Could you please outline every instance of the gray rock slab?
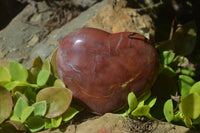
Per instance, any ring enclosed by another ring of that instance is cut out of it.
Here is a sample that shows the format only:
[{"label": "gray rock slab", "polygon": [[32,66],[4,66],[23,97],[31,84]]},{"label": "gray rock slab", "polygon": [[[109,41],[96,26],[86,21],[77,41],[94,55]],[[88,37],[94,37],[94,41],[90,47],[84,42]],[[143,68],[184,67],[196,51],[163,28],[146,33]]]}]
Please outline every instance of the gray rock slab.
[{"label": "gray rock slab", "polygon": [[49,34],[47,34],[47,32],[43,26],[47,21],[49,18],[50,12],[46,11],[48,9],[47,5],[43,2],[39,2],[38,5],[40,11],[44,10],[44,12],[40,14],[35,14],[34,11],[34,7],[30,5],[29,5],[18,15],[14,18],[11,22],[4,30],[0,31],[0,48],[1,60],[4,59],[15,60],[23,64],[28,67],[31,65],[32,61],[35,57],[39,56],[43,59],[47,58],[57,46],[57,45],[61,39],[65,37],[67,34],[76,29],[79,28],[83,27],[90,19],[96,15],[101,8],[109,3],[108,0],[104,0],[104,1],[98,3],[93,6],[87,10],[83,12],[76,18],[71,21],[60,28],[53,31]]},{"label": "gray rock slab", "polygon": [[81,6],[85,8],[88,7],[90,7],[98,2],[103,1],[101,0],[73,0],[74,3]]},{"label": "gray rock slab", "polygon": [[[28,5],[22,12],[13,19],[7,27],[0,31],[0,48],[1,58],[5,58],[18,61],[18,62],[22,62],[29,59],[29,54],[39,41],[43,39],[47,34],[47,33],[43,27],[42,29],[42,25],[49,20],[45,18],[49,18],[50,12],[47,11],[43,13],[39,14],[34,14],[34,8],[32,5]],[[48,8],[44,2],[40,2],[38,7],[42,10],[44,10],[48,9]],[[39,25],[35,23],[39,23],[41,25]]]}]

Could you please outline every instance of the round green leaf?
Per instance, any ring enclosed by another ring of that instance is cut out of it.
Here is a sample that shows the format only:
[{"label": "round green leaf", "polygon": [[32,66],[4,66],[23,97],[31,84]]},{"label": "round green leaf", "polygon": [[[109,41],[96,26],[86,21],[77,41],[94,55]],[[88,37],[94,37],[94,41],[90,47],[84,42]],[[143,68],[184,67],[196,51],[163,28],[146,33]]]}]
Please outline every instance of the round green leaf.
[{"label": "round green leaf", "polygon": [[200,81],[196,83],[191,87],[190,92],[191,93],[195,93],[195,92],[199,94],[200,97]]},{"label": "round green leaf", "polygon": [[2,86],[0,86],[0,123],[1,123],[11,115],[13,104],[12,98],[10,93],[7,89]]},{"label": "round green leaf", "polygon": [[41,130],[45,127],[45,123],[43,118],[39,116],[33,116],[27,119],[29,120],[26,121],[26,125],[28,129],[32,132],[36,132]]},{"label": "round green leaf", "polygon": [[65,87],[65,85],[61,79],[57,79],[56,81],[55,79],[54,86],[57,87]]},{"label": "round green leaf", "polygon": [[11,76],[7,68],[2,66],[0,66],[0,81],[11,81]]},{"label": "round green leaf", "polygon": [[24,109],[21,115],[21,122],[24,123],[29,116],[30,116],[34,109],[34,107],[32,106],[28,106],[28,107]]},{"label": "round green leaf", "polygon": [[46,59],[43,64],[42,66],[42,70],[45,70],[50,72],[51,71],[51,67],[50,63],[48,59]]},{"label": "round green leaf", "polygon": [[192,86],[195,82],[191,77],[184,75],[179,75],[178,83],[180,90],[182,98],[183,97],[189,94],[190,90]]},{"label": "round green leaf", "polygon": [[49,118],[53,118],[62,115],[68,108],[71,103],[72,97],[72,93],[69,89],[61,87],[48,87],[50,88],[45,88],[39,91],[36,97],[36,100],[37,102],[42,101],[46,101],[47,103],[47,108],[48,106],[46,117]]},{"label": "round green leaf", "polygon": [[28,77],[28,72],[26,68],[21,64],[17,62],[14,61],[10,61],[9,66],[9,71],[12,78],[12,80],[17,81],[26,81]]},{"label": "round green leaf", "polygon": [[44,116],[45,115],[47,110],[47,106],[46,101],[39,101],[41,102],[37,102],[32,105],[34,108],[35,106],[34,112],[34,116]]},{"label": "round green leaf", "polygon": [[43,61],[42,60],[40,56],[38,56],[33,60],[32,65],[32,67],[37,67],[42,68]]},{"label": "round green leaf", "polygon": [[171,99],[170,99],[165,102],[163,111],[166,119],[169,123],[170,122],[174,119],[173,107],[173,104]]},{"label": "round green leaf", "polygon": [[136,108],[137,104],[137,99],[134,93],[132,91],[130,94],[129,92],[128,99],[128,106],[129,104],[128,114],[132,112],[132,110]]},{"label": "round green leaf", "polygon": [[46,70],[41,70],[38,75],[37,80],[37,85],[40,86],[44,86],[47,82],[49,78],[50,74],[50,72]]},{"label": "round green leaf", "polygon": [[62,115],[63,119],[63,121],[67,122],[67,121],[71,120],[74,116],[80,112],[80,111],[72,107],[69,107],[66,112]]},{"label": "round green leaf", "polygon": [[51,123],[53,127],[54,128],[55,128],[59,127],[62,121],[62,116],[59,116],[55,118],[51,118]]},{"label": "round green leaf", "polygon": [[14,108],[14,112],[13,115],[18,117],[21,118],[22,113],[25,109],[26,108],[28,107],[28,104],[26,100],[21,97],[17,100],[17,101]]},{"label": "round green leaf", "polygon": [[182,112],[185,117],[190,117],[188,118],[196,119],[200,114],[200,97],[197,93],[193,93],[191,94],[190,94],[184,97],[181,102],[179,106],[180,107],[180,111]]},{"label": "round green leaf", "polygon": [[162,52],[163,60],[163,64],[167,65],[171,63],[173,60],[175,56],[175,55],[176,54],[171,51],[164,51]]}]

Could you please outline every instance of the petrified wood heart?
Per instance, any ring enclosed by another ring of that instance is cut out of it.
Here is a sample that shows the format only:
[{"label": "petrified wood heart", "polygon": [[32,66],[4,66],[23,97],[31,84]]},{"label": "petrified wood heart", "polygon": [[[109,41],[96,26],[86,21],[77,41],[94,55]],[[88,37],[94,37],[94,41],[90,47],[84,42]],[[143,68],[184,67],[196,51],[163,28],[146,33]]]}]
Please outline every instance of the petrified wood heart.
[{"label": "petrified wood heart", "polygon": [[92,28],[83,28],[75,31],[64,38],[59,46],[56,60],[58,73],[60,77],[72,92],[74,97],[79,100],[88,108],[92,111],[101,114],[113,111],[123,106],[127,101],[127,97],[128,93],[132,91],[138,96],[139,96],[152,87],[152,85],[157,77],[158,69],[158,57],[157,53],[155,49],[147,39],[143,36],[137,33],[125,32],[113,34],[108,33],[104,31]]}]

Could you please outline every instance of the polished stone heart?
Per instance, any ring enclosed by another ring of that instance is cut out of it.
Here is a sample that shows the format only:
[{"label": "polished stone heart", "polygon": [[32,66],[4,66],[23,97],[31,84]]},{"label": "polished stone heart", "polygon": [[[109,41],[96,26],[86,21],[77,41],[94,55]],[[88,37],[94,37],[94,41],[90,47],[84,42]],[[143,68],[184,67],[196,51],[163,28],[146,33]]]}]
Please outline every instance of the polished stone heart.
[{"label": "polished stone heart", "polygon": [[100,30],[92,28],[83,28],[75,31],[64,38],[61,42],[58,49],[56,63],[57,61],[57,67],[58,73],[60,77],[71,91],[73,92],[73,96],[86,106],[89,109],[94,112],[102,114],[108,112],[118,109],[127,103],[127,96],[129,92],[133,91],[137,96],[141,96],[145,92],[151,88],[157,76],[158,70],[158,56],[156,51],[151,42],[141,35],[136,33],[126,32],[119,33],[113,34]]}]

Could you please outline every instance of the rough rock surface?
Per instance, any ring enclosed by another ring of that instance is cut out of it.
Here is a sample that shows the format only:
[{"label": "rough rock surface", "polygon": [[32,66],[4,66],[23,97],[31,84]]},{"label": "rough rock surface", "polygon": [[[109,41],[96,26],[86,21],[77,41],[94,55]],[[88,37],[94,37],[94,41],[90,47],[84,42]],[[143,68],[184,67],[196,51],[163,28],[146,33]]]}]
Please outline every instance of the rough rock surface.
[{"label": "rough rock surface", "polygon": [[157,121],[150,121],[142,122],[138,120],[130,120],[129,118],[125,118],[119,115],[115,114],[107,113],[101,117],[93,118],[94,119],[89,119],[86,121],[79,124],[70,124],[64,128],[61,128],[53,130],[48,130],[40,132],[38,133],[151,133],[197,133],[197,131],[194,131],[190,130],[187,128],[179,126],[176,126],[168,123]]}]

